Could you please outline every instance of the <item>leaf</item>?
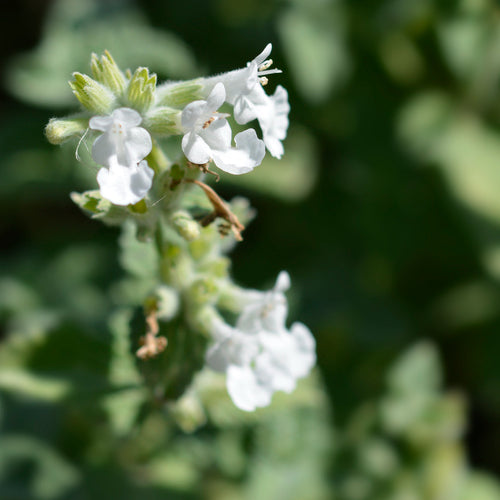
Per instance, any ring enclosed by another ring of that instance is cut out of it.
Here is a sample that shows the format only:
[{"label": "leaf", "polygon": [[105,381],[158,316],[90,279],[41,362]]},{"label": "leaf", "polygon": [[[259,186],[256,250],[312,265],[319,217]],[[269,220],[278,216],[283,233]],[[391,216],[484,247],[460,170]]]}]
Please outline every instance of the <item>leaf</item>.
[{"label": "leaf", "polygon": [[[59,498],[79,483],[80,477],[78,471],[58,454],[42,442],[30,437],[12,435],[0,437],[0,498],[12,498],[9,493],[16,491],[18,495],[14,498],[35,498],[42,500],[47,500]],[[23,474],[21,482],[12,472],[17,468],[29,464],[34,467],[29,469],[28,477]]]},{"label": "leaf", "polygon": [[350,62],[344,38],[344,25],[343,14],[339,2],[304,2],[303,5],[294,5],[282,14],[278,22],[278,29],[280,34],[290,70],[298,88],[304,98],[314,103],[319,103],[325,101],[333,91],[345,82],[350,72]]}]

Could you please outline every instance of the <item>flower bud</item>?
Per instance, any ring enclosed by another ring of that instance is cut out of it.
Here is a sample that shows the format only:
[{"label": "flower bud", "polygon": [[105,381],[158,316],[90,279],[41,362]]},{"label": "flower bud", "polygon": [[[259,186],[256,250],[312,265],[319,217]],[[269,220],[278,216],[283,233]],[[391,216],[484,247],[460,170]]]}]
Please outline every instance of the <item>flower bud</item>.
[{"label": "flower bud", "polygon": [[168,106],[172,107],[183,108],[188,104],[196,100],[202,99],[204,97],[203,90],[202,79],[196,79],[188,81],[163,84],[157,88],[157,103],[161,106]]},{"label": "flower bud", "polygon": [[103,85],[86,75],[77,72],[73,74],[74,80],[69,82],[70,87],[72,88],[73,92],[82,105],[87,109],[99,115],[105,115],[111,112],[115,104],[116,99],[113,93]]},{"label": "flower bud", "polygon": [[110,53],[106,50],[100,60],[96,53],[92,53],[91,66],[92,74],[95,79],[106,86],[112,91],[118,95],[122,94],[126,86],[126,80],[125,76],[121,71],[112,57]]},{"label": "flower bud", "polygon": [[156,107],[149,112],[145,118],[143,124],[151,133],[159,135],[177,135],[183,132],[181,125],[181,111],[167,106],[159,106],[161,107]]},{"label": "flower bud", "polygon": [[208,277],[204,277],[194,281],[189,288],[188,292],[188,296],[191,302],[195,304],[202,305],[210,303],[214,303],[217,299],[219,290],[215,280]]},{"label": "flower bud", "polygon": [[149,70],[144,67],[138,67],[130,80],[127,91],[127,99],[131,107],[142,113],[148,110],[153,103],[156,86],[156,74],[149,75]]},{"label": "flower bud", "polygon": [[160,285],[154,292],[154,297],[156,302],[157,314],[158,319],[162,321],[169,321],[178,313],[179,307],[179,296],[175,289],[166,285]]},{"label": "flower bud", "polygon": [[54,118],[50,120],[45,129],[45,134],[48,140],[51,144],[58,145],[85,131],[88,126],[88,119],[79,118],[69,119],[56,119]]},{"label": "flower bud", "polygon": [[188,242],[192,241],[196,239],[200,236],[200,227],[198,223],[193,219],[189,213],[183,210],[179,210],[172,215],[170,219],[178,234],[184,238]]}]

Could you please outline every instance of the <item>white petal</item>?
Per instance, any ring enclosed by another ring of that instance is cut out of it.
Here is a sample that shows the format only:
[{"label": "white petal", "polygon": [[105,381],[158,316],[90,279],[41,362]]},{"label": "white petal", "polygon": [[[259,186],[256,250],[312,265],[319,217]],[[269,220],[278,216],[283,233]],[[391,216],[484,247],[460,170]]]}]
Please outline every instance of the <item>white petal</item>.
[{"label": "white petal", "polygon": [[136,111],[132,109],[124,107],[125,108],[119,108],[114,110],[111,116],[114,120],[118,121],[122,124],[129,128],[133,127],[137,127],[142,121],[141,115]]},{"label": "white petal", "polygon": [[[264,352],[257,357],[255,367],[255,373],[258,380],[266,386],[270,386],[275,391],[279,390],[290,394],[296,387],[296,379],[280,362],[280,358],[269,352]],[[280,355],[284,356],[287,354],[281,351]]]},{"label": "white petal", "polygon": [[233,333],[226,338],[218,342],[209,348],[206,355],[206,362],[209,367],[216,371],[222,372],[226,371],[229,365],[234,365],[245,366],[250,364],[256,356],[258,352],[258,339],[254,336],[244,334],[233,328]]},{"label": "white petal", "polygon": [[256,57],[253,61],[257,66],[259,66],[267,59],[270,54],[272,50],[272,44],[270,43],[268,44],[267,44],[263,51],[257,56]]},{"label": "white petal", "polygon": [[94,130],[97,130],[105,132],[106,131],[110,128],[113,122],[113,119],[109,116],[93,116],[89,121],[89,127]]},{"label": "white petal", "polygon": [[288,290],[291,286],[291,280],[288,272],[286,271],[281,271],[278,276],[274,288],[274,290],[280,292],[284,292]]},{"label": "white petal", "polygon": [[231,138],[232,134],[230,126],[226,119],[222,118],[218,118],[205,129],[202,129],[199,133],[200,137],[208,144],[210,148],[222,151],[228,150],[231,146]]},{"label": "white petal", "polygon": [[106,166],[110,166],[112,162],[112,158],[116,158],[117,153],[116,146],[115,142],[110,134],[104,133],[98,137],[94,142],[92,148],[92,158],[97,164]]},{"label": "white petal", "polygon": [[270,99],[260,84],[258,84],[253,86],[250,90],[243,92],[235,99],[234,108],[234,117],[238,124],[245,124],[259,116],[259,112],[261,106],[265,107],[270,105]]},{"label": "white petal", "polygon": [[253,102],[245,95],[240,95],[236,100],[234,104],[234,115],[235,119],[238,124],[245,124],[257,118],[257,110]]},{"label": "white petal", "polygon": [[273,391],[268,387],[259,384],[255,375],[250,367],[243,367],[232,365],[228,368],[226,384],[228,392],[235,405],[242,410],[247,411],[254,411],[256,408],[270,405]]},{"label": "white petal", "polygon": [[139,127],[133,127],[127,131],[126,137],[124,143],[127,149],[128,155],[129,156],[128,161],[124,164],[136,163],[144,159],[152,150],[152,140],[150,134],[146,129]]},{"label": "white petal", "polygon": [[206,102],[209,109],[213,112],[217,111],[219,107],[223,104],[226,98],[226,92],[223,83],[219,82],[214,87],[208,96]]},{"label": "white petal", "polygon": [[210,147],[208,145],[200,136],[193,132],[189,132],[183,136],[182,143],[182,149],[189,161],[195,164],[204,164],[210,161],[212,152]]},{"label": "white petal", "polygon": [[182,126],[185,131],[189,131],[194,129],[199,118],[210,113],[209,109],[207,106],[207,102],[203,100],[200,100],[189,103],[183,110],[181,116],[181,122]]},{"label": "white petal", "polygon": [[235,136],[235,140],[236,148],[232,148],[225,151],[212,151],[212,157],[218,168],[229,173],[237,175],[247,173],[260,164],[265,154],[265,144],[257,136],[254,129],[248,129]]},{"label": "white petal", "polygon": [[280,141],[285,138],[289,124],[288,116],[290,109],[287,92],[282,86],[278,86],[272,97],[266,96],[268,101],[264,104],[259,104],[256,109],[257,113],[257,117],[263,133],[263,139],[272,156],[280,159],[284,151],[283,147]]},{"label": "white petal", "polygon": [[312,334],[307,326],[299,322],[297,322],[292,325],[290,333],[300,347],[304,351],[310,352],[314,352],[316,347],[316,343],[314,338]]},{"label": "white petal", "polygon": [[264,140],[266,147],[272,156],[280,160],[284,153],[284,148],[280,140],[272,136],[268,135],[264,135]]},{"label": "white petal", "polygon": [[154,172],[144,160],[138,165],[125,166],[115,163],[108,169],[104,168],[100,169],[97,175],[97,180],[100,187],[101,195],[114,204],[123,206],[136,203],[145,197],[151,187]]}]

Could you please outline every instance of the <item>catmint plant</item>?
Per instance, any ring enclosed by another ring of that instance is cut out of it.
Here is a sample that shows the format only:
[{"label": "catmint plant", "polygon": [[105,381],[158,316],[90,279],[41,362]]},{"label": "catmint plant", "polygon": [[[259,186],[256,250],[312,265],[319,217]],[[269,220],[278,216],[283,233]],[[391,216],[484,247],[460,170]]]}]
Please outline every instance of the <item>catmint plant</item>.
[{"label": "catmint plant", "polygon": [[[164,367],[158,360],[163,357],[167,360],[172,332],[182,330],[185,342],[202,346],[201,364],[188,359],[170,360],[183,368],[167,367],[165,378],[160,372],[151,378],[155,395],[164,393],[164,384],[187,388],[197,372],[210,370],[224,374],[229,395],[238,408],[249,412],[269,405],[276,391],[293,392],[298,380],[308,375],[316,361],[314,337],[303,323],[286,324],[288,310],[285,292],[292,286],[288,272],[281,271],[273,288],[264,292],[242,288],[233,282],[229,273],[230,262],[227,255],[236,241],[242,241],[242,233],[253,214],[247,201],[241,198],[225,202],[206,181],[210,174],[219,181],[217,169],[233,175],[247,174],[260,165],[267,151],[276,158],[282,158],[290,108],[286,90],[279,85],[272,96],[264,91],[268,75],[280,73],[268,58],[272,47],[268,43],[263,52],[241,69],[206,78],[157,84],[156,76],[146,68],[122,71],[108,52],[91,58],[91,76],[74,72],[70,87],[83,108],[79,114],[60,119],[51,119],[46,128],[47,139],[54,144],[61,144],[75,137],[79,138],[76,155],[83,142],[90,149],[99,189],[71,194],[73,201],[89,216],[110,225],[133,226],[136,240],[153,244],[157,265],[153,280],[138,288],[136,302],[142,305],[143,334],[135,354],[146,369],[161,371]],[[177,157],[169,158],[161,145],[164,138],[179,136]],[[247,127],[233,136],[230,122]],[[181,371],[188,381],[175,380]]]}]

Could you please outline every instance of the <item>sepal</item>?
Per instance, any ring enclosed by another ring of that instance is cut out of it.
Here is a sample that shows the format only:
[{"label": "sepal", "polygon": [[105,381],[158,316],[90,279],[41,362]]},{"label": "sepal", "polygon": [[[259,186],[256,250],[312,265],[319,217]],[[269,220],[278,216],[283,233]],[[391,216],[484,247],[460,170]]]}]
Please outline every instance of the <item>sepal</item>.
[{"label": "sepal", "polygon": [[166,106],[159,106],[151,110],[146,116],[143,123],[144,125],[152,134],[165,136],[172,135],[178,135],[182,133],[181,120],[181,111],[177,109]]},{"label": "sepal", "polygon": [[180,210],[171,215],[171,222],[174,227],[179,235],[187,241],[190,242],[199,238],[200,234],[200,225],[192,217],[188,212],[183,210]]},{"label": "sepal", "polygon": [[194,101],[202,99],[207,96],[203,93],[204,87],[201,77],[193,80],[181,82],[167,83],[160,85],[157,89],[157,104],[160,106],[166,106],[179,108],[183,108],[188,104]]},{"label": "sepal", "polygon": [[116,104],[116,97],[109,89],[100,83],[86,75],[77,72],[73,73],[74,80],[70,81],[69,84],[72,89],[74,94],[83,106],[90,111],[98,115],[106,115],[110,114]]},{"label": "sepal", "polygon": [[125,76],[119,68],[109,52],[106,50],[100,59],[95,53],[92,54],[91,63],[91,69],[94,79],[106,86],[117,95],[122,95],[127,83]]},{"label": "sepal", "polygon": [[150,108],[154,101],[157,77],[154,73],[150,75],[148,68],[140,67],[135,71],[130,80],[127,90],[127,99],[130,106],[142,113],[146,111]]},{"label": "sepal", "polygon": [[58,145],[63,143],[75,136],[79,135],[87,129],[88,125],[88,119],[83,118],[63,119],[51,118],[45,129],[45,134],[48,140],[51,144]]}]

